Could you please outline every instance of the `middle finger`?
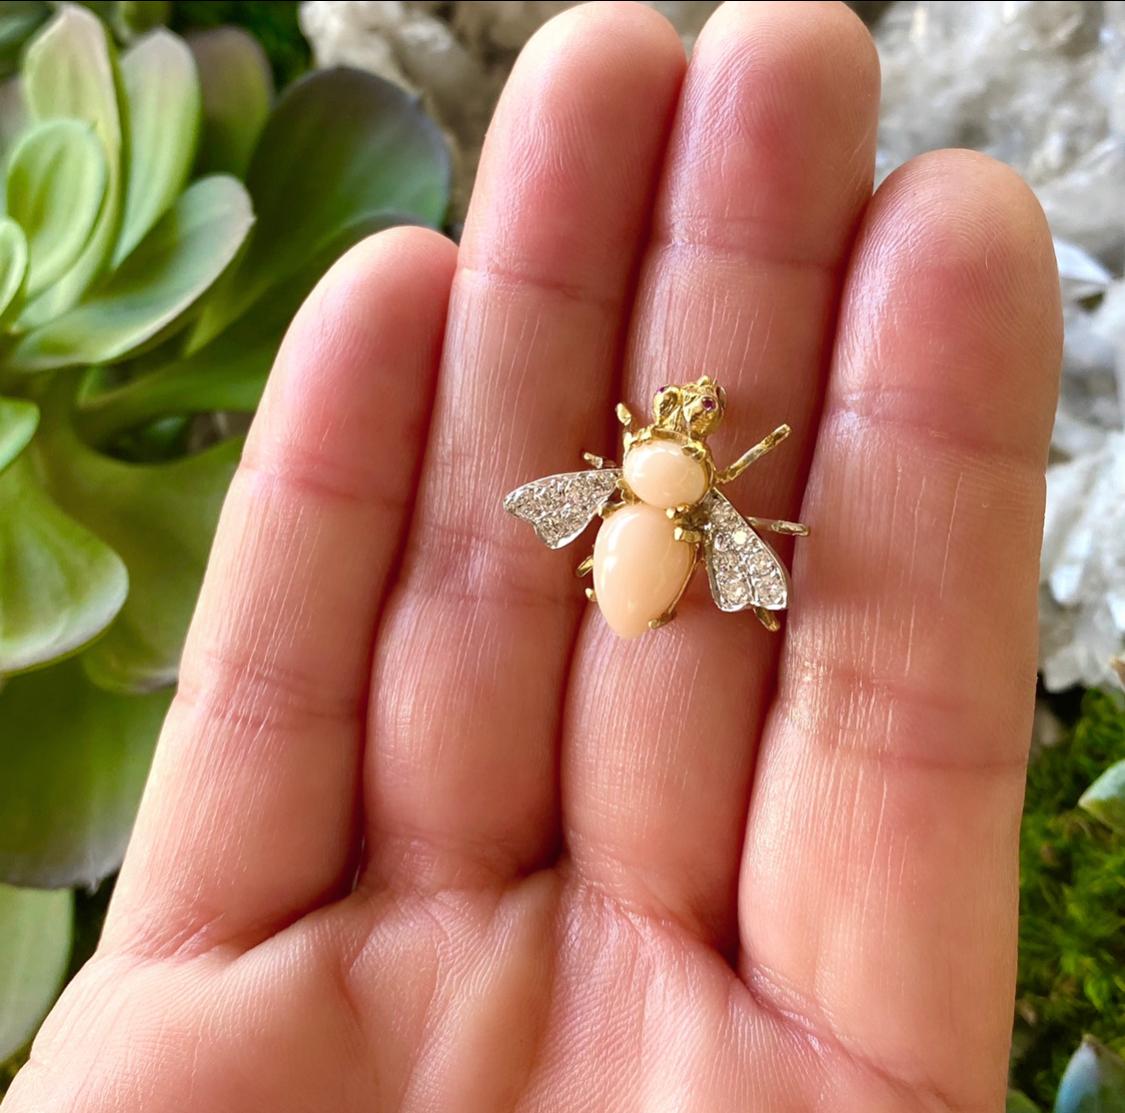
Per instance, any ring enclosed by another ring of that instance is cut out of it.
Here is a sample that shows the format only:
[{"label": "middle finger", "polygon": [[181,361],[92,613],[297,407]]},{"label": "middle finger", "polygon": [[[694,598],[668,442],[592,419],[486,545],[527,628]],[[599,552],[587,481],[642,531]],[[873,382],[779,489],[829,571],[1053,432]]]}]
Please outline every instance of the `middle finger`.
[{"label": "middle finger", "polygon": [[[707,373],[727,390],[726,421],[713,446],[721,468],[783,421],[792,424],[793,436],[726,492],[744,514],[794,519],[813,438],[846,253],[871,188],[879,79],[876,54],[865,28],[843,4],[728,4],[717,10],[696,43],[669,149],[651,244],[643,267],[626,378],[627,401],[641,425],[647,423],[651,395],[663,383],[680,383]],[[636,906],[679,920],[720,946],[733,941],[737,871],[756,738],[772,686],[780,636],[763,631],[751,613],[722,614],[709,599],[705,575],[697,574],[671,625],[628,642],[617,641],[600,620],[586,623],[580,643],[563,758],[564,827],[578,870]]]}]

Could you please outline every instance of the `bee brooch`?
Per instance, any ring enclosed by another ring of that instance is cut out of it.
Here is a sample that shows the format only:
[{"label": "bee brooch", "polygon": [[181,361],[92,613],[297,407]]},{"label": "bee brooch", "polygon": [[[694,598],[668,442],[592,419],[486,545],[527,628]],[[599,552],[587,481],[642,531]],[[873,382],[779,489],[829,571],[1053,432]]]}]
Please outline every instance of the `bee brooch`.
[{"label": "bee brooch", "polygon": [[807,537],[809,527],[795,522],[742,516],[719,489],[789,436],[789,426],[781,425],[726,468],[717,470],[706,440],[722,422],[726,393],[706,375],[689,384],[665,386],[654,395],[652,423],[634,431],[632,413],[621,403],[615,411],[624,429],[622,467],[594,454],[584,454],[590,469],[549,476],[525,484],[504,497],[504,509],[531,525],[540,539],[553,550],[573,542],[597,515],[603,519],[591,553],[576,568],[579,576],[592,572],[594,586],[585,590],[616,634],[630,639],[670,621],[699,561],[706,563],[712,597],[722,612],[751,609],[771,632],[780,627],[775,613],[787,608],[790,591],[788,573],[777,555],[755,530]]}]

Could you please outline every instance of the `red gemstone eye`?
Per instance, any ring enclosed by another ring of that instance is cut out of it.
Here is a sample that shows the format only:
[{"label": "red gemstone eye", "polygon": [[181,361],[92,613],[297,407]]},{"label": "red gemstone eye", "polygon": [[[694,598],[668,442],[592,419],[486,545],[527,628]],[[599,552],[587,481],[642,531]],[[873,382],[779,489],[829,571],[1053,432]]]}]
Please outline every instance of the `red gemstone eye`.
[{"label": "red gemstone eye", "polygon": [[703,399],[702,406],[704,410],[711,411],[716,408],[716,403],[714,399],[708,397]]}]

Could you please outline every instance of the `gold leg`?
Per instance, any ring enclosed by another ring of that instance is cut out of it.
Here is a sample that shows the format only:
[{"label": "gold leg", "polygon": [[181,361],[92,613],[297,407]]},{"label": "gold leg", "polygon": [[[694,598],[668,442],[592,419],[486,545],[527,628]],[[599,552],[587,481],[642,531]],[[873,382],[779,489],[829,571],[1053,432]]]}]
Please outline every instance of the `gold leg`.
[{"label": "gold leg", "polygon": [[675,618],[676,614],[674,606],[657,618],[649,621],[648,625],[650,630],[658,629],[668,624]]},{"label": "gold leg", "polygon": [[783,424],[769,434],[730,465],[718,473],[716,484],[722,485],[730,482],[737,477],[748,467],[758,459],[773,449],[790,435],[791,429],[787,424]]},{"label": "gold leg", "polygon": [[803,523],[778,520],[751,518],[747,517],[747,521],[755,528],[768,530],[782,535],[808,537],[810,533],[809,527]]},{"label": "gold leg", "polygon": [[593,555],[591,553],[580,562],[576,569],[576,576],[581,577],[591,573],[593,566]]},{"label": "gold leg", "polygon": [[760,607],[754,607],[756,616],[765,628],[771,632],[777,632],[780,628],[780,623],[775,614],[767,609]]},{"label": "gold leg", "polygon": [[585,587],[585,594],[587,598],[590,602],[596,602],[596,599],[594,589],[591,587]]}]

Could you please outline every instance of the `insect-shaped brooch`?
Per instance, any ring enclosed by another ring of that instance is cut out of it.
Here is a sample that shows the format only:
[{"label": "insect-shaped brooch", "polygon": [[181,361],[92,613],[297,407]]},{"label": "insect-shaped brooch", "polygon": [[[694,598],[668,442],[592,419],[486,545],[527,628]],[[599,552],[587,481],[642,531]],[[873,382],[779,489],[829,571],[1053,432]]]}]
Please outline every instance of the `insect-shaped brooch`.
[{"label": "insect-shaped brooch", "polygon": [[723,420],[726,393],[706,375],[689,384],[664,386],[653,398],[653,422],[634,432],[632,415],[622,403],[615,410],[624,430],[622,467],[590,453],[583,454],[591,469],[549,476],[525,484],[505,496],[504,509],[529,523],[549,548],[558,549],[575,540],[598,514],[603,519],[591,553],[576,568],[580,576],[593,571],[594,587],[585,589],[616,634],[630,638],[669,623],[702,555],[715,604],[725,613],[750,609],[770,631],[780,628],[776,612],[786,609],[791,591],[785,566],[756,530],[806,537],[810,529],[802,523],[742,516],[719,489],[784,440],[791,430],[781,425],[725,469],[717,469],[706,441]]}]

